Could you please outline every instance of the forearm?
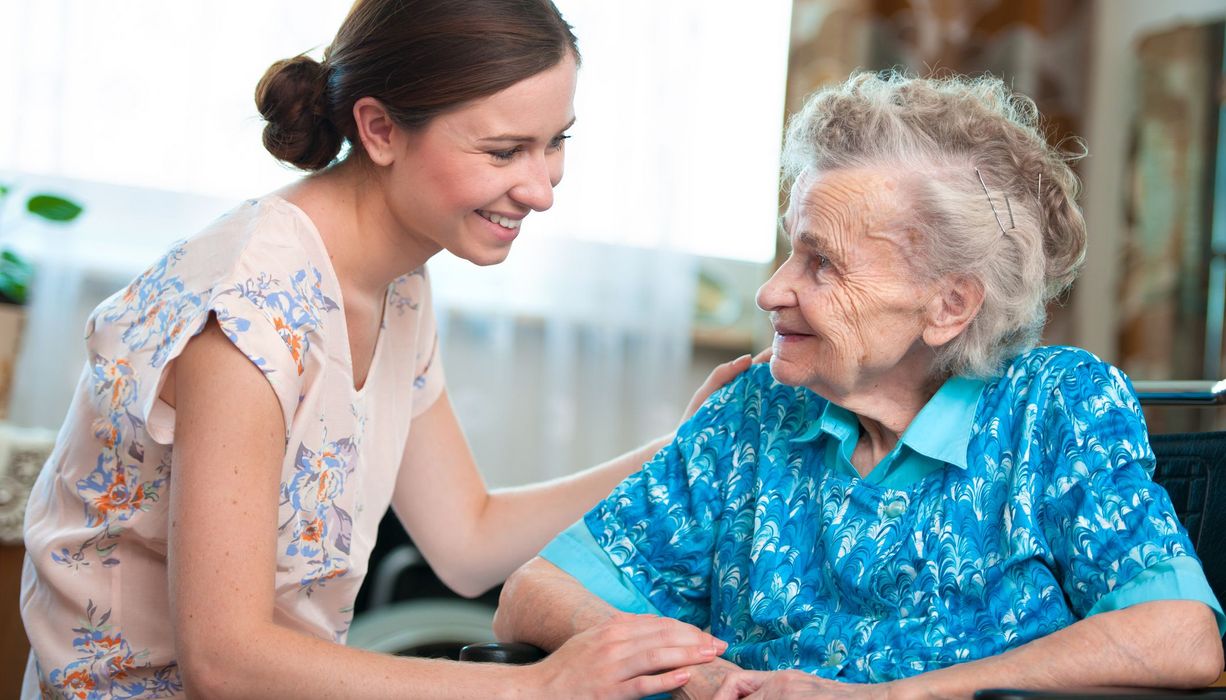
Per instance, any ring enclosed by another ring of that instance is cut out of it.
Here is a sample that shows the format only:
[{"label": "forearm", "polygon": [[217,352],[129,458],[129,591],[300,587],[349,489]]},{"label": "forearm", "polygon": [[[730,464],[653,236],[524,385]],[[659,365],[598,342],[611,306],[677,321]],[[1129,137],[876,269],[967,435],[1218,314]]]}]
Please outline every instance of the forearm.
[{"label": "forearm", "polygon": [[1221,643],[1212,611],[1201,603],[1190,601],[1157,601],[1092,616],[1001,655],[954,666],[894,683],[893,698],[970,698],[975,690],[990,687],[1008,687],[1032,689],[1068,689],[1094,687],[1200,687],[1215,681],[1222,670]]},{"label": "forearm", "polygon": [[661,437],[647,445],[574,475],[528,486],[491,491],[478,517],[468,545],[462,550],[472,554],[470,561],[481,562],[483,583],[488,587],[503,581],[511,572],[535,555],[558,534],[581,517],[607,495],[627,476],[638,469],[666,444],[668,437]]},{"label": "forearm", "polygon": [[180,664],[187,693],[194,698],[312,698],[337,697],[398,698],[411,697],[444,699],[481,697],[498,698],[531,697],[534,680],[527,668],[492,664],[465,664],[441,660],[398,657],[351,648],[299,633],[269,622],[260,622],[222,635],[215,627],[192,646],[193,653],[180,648]]},{"label": "forearm", "polygon": [[495,636],[500,640],[530,643],[550,651],[555,650],[573,636],[600,623],[616,614],[616,609],[588,591],[576,580],[546,560],[538,557],[531,560],[508,578],[503,588],[494,623]]}]

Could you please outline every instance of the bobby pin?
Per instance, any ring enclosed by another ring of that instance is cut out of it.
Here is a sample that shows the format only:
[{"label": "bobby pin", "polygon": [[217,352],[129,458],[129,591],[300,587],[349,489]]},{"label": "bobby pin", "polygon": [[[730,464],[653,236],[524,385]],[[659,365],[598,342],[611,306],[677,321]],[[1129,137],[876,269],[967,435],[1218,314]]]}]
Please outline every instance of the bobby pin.
[{"label": "bobby pin", "polygon": [[[1005,229],[992,200],[990,193],[982,176],[979,170],[976,167],[975,171],[991,207],[998,224],[1003,234],[1007,234],[1007,230]],[[1008,197],[1006,192],[1004,197],[1011,225],[1009,230],[1015,230],[1015,224]]]},{"label": "bobby pin", "polygon": [[1040,171],[1038,175],[1038,181],[1036,195],[1036,201],[1038,205],[1038,209],[1040,220],[1040,226],[1039,224],[1040,234],[1042,231],[1042,215],[1043,210],[1041,194],[1042,192],[1042,172]]}]

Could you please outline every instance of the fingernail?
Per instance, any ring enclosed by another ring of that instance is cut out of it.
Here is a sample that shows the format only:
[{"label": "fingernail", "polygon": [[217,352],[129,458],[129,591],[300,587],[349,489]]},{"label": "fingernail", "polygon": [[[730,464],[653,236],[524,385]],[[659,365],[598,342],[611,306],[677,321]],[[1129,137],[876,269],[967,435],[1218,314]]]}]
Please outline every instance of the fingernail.
[{"label": "fingernail", "polygon": [[700,653],[704,656],[715,656],[717,649],[713,646],[705,647],[700,650]]},{"label": "fingernail", "polygon": [[690,673],[687,671],[678,671],[673,677],[674,681],[679,684],[683,684],[687,682],[690,677]]},{"label": "fingernail", "polygon": [[734,362],[734,363],[738,363],[748,359],[751,359],[752,356],[750,354],[746,354],[737,358]]}]

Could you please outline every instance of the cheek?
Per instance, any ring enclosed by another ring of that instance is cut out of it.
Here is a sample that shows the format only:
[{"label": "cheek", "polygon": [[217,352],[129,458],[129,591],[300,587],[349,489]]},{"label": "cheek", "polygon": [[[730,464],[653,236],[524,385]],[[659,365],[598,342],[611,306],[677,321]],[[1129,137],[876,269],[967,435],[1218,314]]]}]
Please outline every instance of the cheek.
[{"label": "cheek", "polygon": [[823,341],[827,355],[845,356],[849,359],[859,356],[861,347],[865,344],[865,317],[872,300],[850,284],[829,285],[811,296],[805,307],[805,315],[810,325]]}]

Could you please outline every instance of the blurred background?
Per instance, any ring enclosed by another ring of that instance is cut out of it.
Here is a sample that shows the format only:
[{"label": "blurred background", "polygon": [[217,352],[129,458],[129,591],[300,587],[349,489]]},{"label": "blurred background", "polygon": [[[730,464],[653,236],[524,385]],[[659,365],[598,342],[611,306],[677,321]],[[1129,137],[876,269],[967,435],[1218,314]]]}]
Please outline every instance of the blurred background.
[{"label": "blurred background", "polygon": [[[778,156],[783,120],[816,88],[864,67],[996,74],[1036,100],[1054,138],[1082,137],[1090,154],[1078,165],[1091,241],[1086,267],[1073,292],[1053,307],[1045,341],[1083,346],[1140,379],[1221,379],[1226,269],[1226,120],[1222,108],[1226,3],[1217,0],[731,0],[555,0],[579,37],[583,60],[565,176],[552,211],[530,217],[507,263],[480,269],[442,254],[431,262],[449,390],[487,480],[496,487],[556,476],[596,463],[673,428],[686,400],[714,364],[769,345],[769,326],[752,299],[777,260]],[[0,630],[21,629],[16,610],[22,503],[66,407],[84,358],[82,330],[88,311],[142,270],[169,244],[196,231],[241,200],[278,188],[298,176],[265,153],[251,94],[269,63],[304,51],[320,55],[349,8],[346,0],[159,2],[152,0],[0,0],[0,251],[9,251],[0,269],[22,293],[0,309]],[[1226,426],[1221,409],[1152,413],[1153,427],[1178,431]],[[377,598],[380,605],[435,589],[436,584],[398,575],[394,566]],[[388,552],[404,540],[387,522]],[[23,660],[24,650],[4,648],[0,658]]]}]

